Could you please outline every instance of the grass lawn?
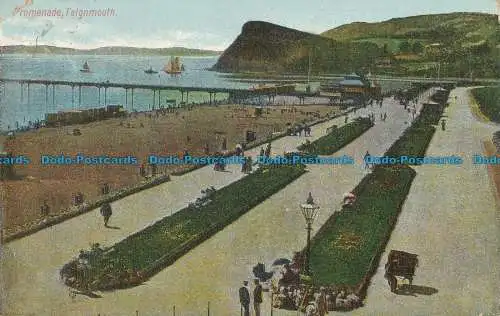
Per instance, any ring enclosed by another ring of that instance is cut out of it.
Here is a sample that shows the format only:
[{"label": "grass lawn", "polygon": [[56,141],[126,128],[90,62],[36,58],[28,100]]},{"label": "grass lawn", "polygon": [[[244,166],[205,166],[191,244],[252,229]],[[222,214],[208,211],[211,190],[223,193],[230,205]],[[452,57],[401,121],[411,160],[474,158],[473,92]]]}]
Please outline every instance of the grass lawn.
[{"label": "grass lawn", "polygon": [[496,87],[489,87],[473,89],[472,93],[474,97],[479,104],[479,108],[484,115],[490,120],[497,123],[500,123],[500,86]]},{"label": "grass lawn", "polygon": [[[188,207],[170,216],[166,217],[141,231],[130,236],[103,252],[95,251],[89,254],[89,267],[85,277],[76,278],[79,285],[74,283],[66,284],[78,288],[85,284],[93,284],[92,289],[108,289],[124,287],[136,284],[167,266],[254,207],[305,173],[305,165],[283,165],[260,169],[234,183],[215,192],[210,198],[212,202],[200,208]],[[78,274],[75,260],[63,267],[62,273],[67,275]]]},{"label": "grass lawn", "polygon": [[355,191],[359,191],[357,200],[353,206],[339,213],[335,213],[325,224],[315,237],[312,243],[310,264],[314,283],[320,285],[344,285],[355,286],[362,282],[366,275],[370,272],[372,261],[383,250],[393,228],[416,173],[409,167],[394,168],[388,167],[379,167],[359,184]]},{"label": "grass lawn", "polygon": [[410,127],[406,129],[402,136],[389,148],[385,155],[393,157],[406,156],[423,157],[428,147],[436,129],[433,125],[438,124],[444,109],[444,107],[440,105],[424,105],[424,106],[420,114]]}]

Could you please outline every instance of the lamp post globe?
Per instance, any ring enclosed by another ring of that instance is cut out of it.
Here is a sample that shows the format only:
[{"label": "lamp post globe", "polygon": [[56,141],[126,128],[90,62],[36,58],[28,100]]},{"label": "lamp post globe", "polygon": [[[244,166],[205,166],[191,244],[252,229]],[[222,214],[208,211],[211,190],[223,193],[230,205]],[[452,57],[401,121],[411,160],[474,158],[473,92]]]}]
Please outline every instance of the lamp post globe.
[{"label": "lamp post globe", "polygon": [[301,210],[306,222],[307,238],[306,254],[305,267],[305,271],[306,275],[310,275],[310,267],[309,263],[310,259],[310,250],[311,246],[310,244],[312,225],[317,216],[319,212],[320,207],[315,203],[311,193],[310,191],[305,204],[301,204]]}]

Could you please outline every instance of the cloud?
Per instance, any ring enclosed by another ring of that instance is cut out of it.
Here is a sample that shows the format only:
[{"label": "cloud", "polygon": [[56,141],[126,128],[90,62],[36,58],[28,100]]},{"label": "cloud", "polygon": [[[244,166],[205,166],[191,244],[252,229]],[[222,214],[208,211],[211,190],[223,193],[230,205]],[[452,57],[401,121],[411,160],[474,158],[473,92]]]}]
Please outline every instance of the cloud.
[{"label": "cloud", "polygon": [[175,47],[173,46],[203,49],[222,50],[226,48],[226,40],[219,35],[211,33],[205,33],[182,29],[167,30],[157,29],[144,35],[142,29],[134,29],[125,31],[121,29],[116,30],[108,24],[109,20],[85,18],[83,19],[67,17],[61,18],[11,16],[5,20],[0,30],[0,37],[1,45],[34,45],[38,35],[38,45],[47,45],[86,49],[108,46],[127,46],[156,48]]}]

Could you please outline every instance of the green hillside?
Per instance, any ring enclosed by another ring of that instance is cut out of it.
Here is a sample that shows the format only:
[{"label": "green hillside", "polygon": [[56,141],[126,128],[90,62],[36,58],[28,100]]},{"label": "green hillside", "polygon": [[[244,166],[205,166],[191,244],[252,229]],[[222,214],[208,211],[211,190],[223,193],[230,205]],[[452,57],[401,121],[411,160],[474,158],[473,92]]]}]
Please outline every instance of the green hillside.
[{"label": "green hillside", "polygon": [[[372,43],[378,45],[392,61],[387,63],[378,72],[392,72],[404,74],[435,76],[437,71],[436,63],[441,62],[440,71],[442,76],[465,76],[484,77],[498,77],[500,73],[500,57],[498,45],[500,41],[500,26],[496,15],[480,13],[451,13],[447,14],[426,15],[391,19],[387,21],[376,23],[357,22],[340,26],[322,33],[321,35],[342,42],[359,42]],[[408,54],[412,55],[411,60],[407,60]]]},{"label": "green hillside", "polygon": [[498,27],[498,20],[496,15],[479,13],[451,13],[447,14],[426,15],[401,18],[394,18],[387,21],[376,23],[371,23],[357,22],[340,26],[322,33],[321,35],[337,40],[350,40],[372,38],[410,39],[451,43],[456,41],[473,43],[478,41],[495,37]]},{"label": "green hillside", "polygon": [[374,43],[341,43],[325,37],[261,21],[249,21],[243,27],[241,33],[220,57],[213,69],[222,72],[289,72],[305,74],[308,70],[309,64],[309,58],[311,58],[311,68],[313,73],[331,72],[350,72],[365,68],[374,62],[381,55],[381,51]]},{"label": "green hillside", "polygon": [[222,72],[256,72],[305,74],[308,70],[310,56],[313,74],[330,73],[361,72],[403,76],[496,78],[500,77],[500,28],[497,15],[478,13],[451,13],[397,18],[377,23],[367,23],[357,22],[341,26],[317,35],[261,21],[252,21],[245,23],[240,34],[221,56],[213,69]]}]

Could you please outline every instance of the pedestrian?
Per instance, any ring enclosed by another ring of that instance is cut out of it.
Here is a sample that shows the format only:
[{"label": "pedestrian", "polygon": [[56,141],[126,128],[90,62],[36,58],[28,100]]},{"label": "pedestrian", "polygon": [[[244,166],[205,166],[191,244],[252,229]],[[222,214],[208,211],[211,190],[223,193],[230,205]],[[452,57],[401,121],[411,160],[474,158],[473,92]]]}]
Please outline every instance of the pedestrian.
[{"label": "pedestrian", "polygon": [[222,147],[222,151],[228,150],[227,149],[227,138],[225,137],[223,138]]},{"label": "pedestrian", "polygon": [[258,279],[255,279],[254,281],[255,285],[254,294],[254,304],[255,316],[260,316],[260,305],[261,305],[263,301],[262,292],[262,287],[260,284]]},{"label": "pedestrian", "polygon": [[268,144],[265,151],[265,155],[266,157],[270,157],[271,151],[271,145],[269,142]]},{"label": "pedestrian", "polygon": [[110,190],[109,184],[108,183],[104,183],[102,187],[101,188],[101,194],[104,195],[108,194]]},{"label": "pedestrian", "polygon": [[42,217],[47,217],[49,215],[50,209],[47,203],[47,200],[44,200],[44,202],[42,206],[41,207],[41,213]]},{"label": "pedestrian", "polygon": [[443,131],[445,131],[445,129],[446,125],[445,127],[446,123],[444,119],[441,121],[441,126]]},{"label": "pedestrian", "polygon": [[326,316],[324,315],[328,314],[328,304],[326,298],[326,290],[324,287],[320,287],[320,292],[316,299],[315,304],[316,302],[317,312],[318,316]]},{"label": "pedestrian", "polygon": [[384,114],[383,121],[386,121],[387,117],[387,113],[385,112]]},{"label": "pedestrian", "polygon": [[248,161],[246,157],[243,157],[243,160],[241,170],[242,173],[246,173],[248,167],[247,164],[248,166]]},{"label": "pedestrian", "polygon": [[265,148],[261,147],[259,156],[262,157],[265,155],[264,149]]},{"label": "pedestrian", "polygon": [[241,315],[244,316],[250,316],[249,306],[250,304],[250,295],[248,289],[248,281],[244,281],[242,286],[239,290],[239,296],[241,307]]},{"label": "pedestrian", "polygon": [[348,115],[345,115],[344,123],[347,124],[348,120]]},{"label": "pedestrian", "polygon": [[370,155],[368,151],[367,151],[364,157],[365,169],[369,168],[369,164],[368,162]]},{"label": "pedestrian", "polygon": [[112,214],[112,209],[110,204],[108,203],[104,203],[101,207],[100,212],[104,219],[104,226],[107,227],[108,227],[108,223],[110,218]]},{"label": "pedestrian", "polygon": [[247,173],[251,173],[252,171],[252,167],[253,163],[252,156],[251,158],[250,156],[246,158],[247,167],[246,172]]}]

